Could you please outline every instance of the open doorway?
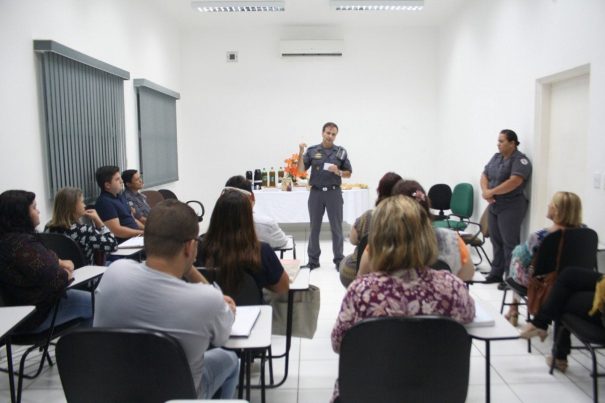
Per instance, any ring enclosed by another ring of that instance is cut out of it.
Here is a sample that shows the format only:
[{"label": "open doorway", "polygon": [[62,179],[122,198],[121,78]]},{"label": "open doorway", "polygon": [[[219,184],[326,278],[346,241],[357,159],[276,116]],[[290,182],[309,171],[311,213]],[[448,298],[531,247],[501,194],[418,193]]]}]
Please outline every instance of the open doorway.
[{"label": "open doorway", "polygon": [[539,79],[536,86],[536,120],[534,164],[534,172],[532,178],[532,188],[529,227],[530,231],[543,227],[549,222],[546,218],[547,205],[554,193],[561,190],[576,192],[584,201],[586,196],[587,170],[587,143],[589,107],[590,65],[584,65]]}]

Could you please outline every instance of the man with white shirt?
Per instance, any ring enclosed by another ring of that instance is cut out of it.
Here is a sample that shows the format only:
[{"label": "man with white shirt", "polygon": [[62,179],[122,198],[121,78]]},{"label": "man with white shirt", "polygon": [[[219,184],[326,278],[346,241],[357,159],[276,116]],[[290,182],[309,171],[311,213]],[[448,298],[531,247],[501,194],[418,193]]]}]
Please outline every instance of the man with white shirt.
[{"label": "man with white shirt", "polygon": [[144,237],[147,260],[141,263],[126,259],[114,262],[105,273],[96,291],[94,327],[120,327],[141,328],[164,332],[176,338],[182,346],[188,361],[199,398],[210,400],[220,388],[220,399],[232,399],[238,382],[238,360],[235,353],[218,348],[208,349],[210,345],[219,347],[227,343],[235,316],[235,305],[232,299],[223,295],[218,289],[208,284],[182,281],[183,277],[201,280],[199,273],[189,273],[195,269],[192,265],[197,255],[198,231],[197,215],[189,206],[176,200],[165,200],[152,209],[147,219]]},{"label": "man with white shirt", "polygon": [[[276,221],[269,217],[258,214],[254,211],[253,216],[255,229],[259,241],[267,243],[274,249],[284,248],[288,242],[288,238]],[[242,176],[232,176],[224,186],[235,188],[247,192],[254,207],[255,199],[251,182]]]}]

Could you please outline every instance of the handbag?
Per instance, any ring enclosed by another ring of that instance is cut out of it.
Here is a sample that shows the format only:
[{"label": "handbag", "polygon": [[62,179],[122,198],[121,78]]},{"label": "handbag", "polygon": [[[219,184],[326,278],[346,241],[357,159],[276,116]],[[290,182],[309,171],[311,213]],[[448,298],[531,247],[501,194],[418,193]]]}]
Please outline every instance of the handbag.
[{"label": "handbag", "polygon": [[533,315],[537,314],[550,292],[557,278],[563,246],[565,232],[562,230],[557,252],[556,266],[553,271],[543,275],[534,275],[534,266],[538,253],[536,253],[529,268],[530,275],[527,290],[527,308],[529,313]]},{"label": "handbag", "polygon": [[[312,339],[316,331],[320,306],[320,288],[310,284],[308,289],[294,292],[293,296],[292,327],[292,336]],[[264,299],[273,307],[272,330],[272,334],[277,335],[286,335],[287,325],[287,318],[288,294],[279,295],[264,289]]]}]

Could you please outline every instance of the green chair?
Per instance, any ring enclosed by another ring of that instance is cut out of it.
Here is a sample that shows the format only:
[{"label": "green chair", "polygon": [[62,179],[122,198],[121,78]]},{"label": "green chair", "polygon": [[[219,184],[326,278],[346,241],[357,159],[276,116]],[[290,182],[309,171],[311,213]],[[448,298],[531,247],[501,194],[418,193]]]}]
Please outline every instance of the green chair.
[{"label": "green chair", "polygon": [[441,228],[447,228],[458,231],[464,231],[470,222],[469,220],[473,213],[474,195],[474,191],[472,185],[468,183],[460,183],[455,186],[452,194],[450,206],[451,213],[448,219],[444,220],[434,221],[433,226]]}]

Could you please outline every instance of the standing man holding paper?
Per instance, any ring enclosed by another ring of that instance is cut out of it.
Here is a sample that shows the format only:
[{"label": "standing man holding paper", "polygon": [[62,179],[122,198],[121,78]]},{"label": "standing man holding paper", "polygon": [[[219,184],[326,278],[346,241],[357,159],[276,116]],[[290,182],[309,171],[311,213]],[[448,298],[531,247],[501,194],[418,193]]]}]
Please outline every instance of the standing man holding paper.
[{"label": "standing man holding paper", "polygon": [[338,126],[332,122],[326,122],[322,130],[322,140],[320,144],[309,147],[305,153],[306,144],[302,142],[299,146],[298,171],[302,173],[311,168],[309,183],[311,187],[308,203],[311,230],[309,239],[308,250],[309,261],[305,267],[312,269],[319,268],[319,257],[321,253],[319,242],[319,238],[324,212],[327,211],[331,229],[333,250],[334,257],[333,261],[338,269],[340,262],[344,257],[343,252],[343,233],[342,229],[343,213],[343,200],[341,187],[342,178],[349,178],[353,170],[346,151],[343,147],[333,144],[338,133]]}]

